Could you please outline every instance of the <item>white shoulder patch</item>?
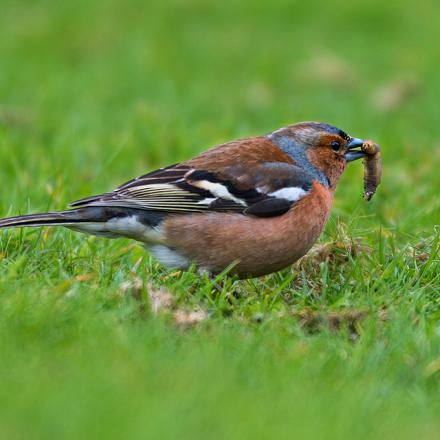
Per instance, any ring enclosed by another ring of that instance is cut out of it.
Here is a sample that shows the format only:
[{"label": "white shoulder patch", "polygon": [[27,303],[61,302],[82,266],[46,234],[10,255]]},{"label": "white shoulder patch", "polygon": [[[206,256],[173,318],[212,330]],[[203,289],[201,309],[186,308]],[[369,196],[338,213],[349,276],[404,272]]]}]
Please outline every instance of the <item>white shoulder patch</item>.
[{"label": "white shoulder patch", "polygon": [[270,193],[267,194],[270,196],[277,198],[283,199],[294,202],[300,199],[306,195],[307,191],[299,187],[286,187]]},{"label": "white shoulder patch", "polygon": [[192,181],[189,175],[189,179],[192,185],[199,188],[206,190],[216,197],[228,200],[231,200],[244,206],[248,205],[242,200],[234,196],[228,191],[227,187],[221,184],[216,182],[212,182],[208,180],[201,180],[197,181],[197,180]]}]

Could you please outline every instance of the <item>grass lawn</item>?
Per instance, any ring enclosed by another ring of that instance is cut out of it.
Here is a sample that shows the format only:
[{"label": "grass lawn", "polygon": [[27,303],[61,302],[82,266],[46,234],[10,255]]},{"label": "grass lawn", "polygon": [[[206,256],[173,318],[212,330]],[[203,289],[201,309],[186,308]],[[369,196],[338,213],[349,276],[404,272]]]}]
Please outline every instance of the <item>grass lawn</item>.
[{"label": "grass lawn", "polygon": [[[138,174],[187,158],[221,141],[265,133],[294,121],[317,120],[335,124],[355,136],[375,139],[383,147],[384,181],[370,204],[362,199],[362,166],[355,162],[344,175],[336,193],[334,211],[316,250],[289,269],[259,279],[240,281],[224,277],[222,293],[193,272],[174,272],[162,268],[139,246],[127,240],[103,240],[56,228],[1,231],[0,241],[0,437],[5,439],[62,438],[161,438],[440,439],[440,176],[438,2],[431,0],[418,4],[408,0],[315,2],[232,0],[220,2],[187,1],[2,0],[0,10],[0,216],[60,209],[74,199],[108,190]],[[201,322],[191,326],[176,322],[185,311],[198,311]],[[151,312],[152,293],[173,303],[157,313]]]}]

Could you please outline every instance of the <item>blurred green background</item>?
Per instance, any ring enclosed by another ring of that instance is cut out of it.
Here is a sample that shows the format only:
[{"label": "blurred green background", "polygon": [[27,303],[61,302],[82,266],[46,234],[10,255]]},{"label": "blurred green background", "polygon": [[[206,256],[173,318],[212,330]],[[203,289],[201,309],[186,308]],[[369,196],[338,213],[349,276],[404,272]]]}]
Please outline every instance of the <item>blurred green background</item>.
[{"label": "blurred green background", "polygon": [[[97,240],[57,229],[2,232],[0,254],[0,378],[0,435],[4,438],[90,437],[131,438],[159,437],[260,438],[407,438],[436,439],[440,437],[439,376],[440,365],[438,225],[440,221],[440,147],[438,97],[440,93],[438,48],[440,9],[437,1],[296,1],[114,1],[93,0],[33,1],[2,0],[0,6],[0,204],[1,216],[64,208],[69,201],[104,191],[153,168],[186,159],[218,142],[265,133],[295,121],[314,120],[332,123],[355,136],[375,139],[383,147],[384,181],[372,203],[363,202],[361,164],[350,166],[338,187],[333,215],[322,239],[343,256],[305,266],[299,283],[297,267],[259,280],[240,282],[241,298],[234,303],[225,291],[216,296],[207,280],[200,280],[193,274],[170,274],[129,242]],[[134,272],[146,282],[169,289],[182,307],[203,307],[211,317],[202,326],[185,331],[176,329],[169,316],[139,318],[137,302],[120,293],[120,283],[132,279]],[[369,311],[367,320],[357,324],[355,343],[346,330],[309,332],[291,315],[293,310],[327,313],[354,308]],[[356,257],[344,244],[360,241],[363,247]],[[388,319],[376,318],[385,309]]]}]

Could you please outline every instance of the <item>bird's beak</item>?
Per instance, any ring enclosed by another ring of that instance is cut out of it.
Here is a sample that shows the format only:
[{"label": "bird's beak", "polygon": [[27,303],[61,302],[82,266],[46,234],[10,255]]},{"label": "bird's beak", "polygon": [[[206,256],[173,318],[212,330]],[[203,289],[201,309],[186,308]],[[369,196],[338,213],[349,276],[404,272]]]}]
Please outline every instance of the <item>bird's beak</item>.
[{"label": "bird's beak", "polygon": [[345,159],[348,163],[349,162],[362,158],[366,156],[366,154],[359,149],[360,150],[356,150],[354,149],[359,148],[363,145],[364,141],[362,139],[356,138],[351,138],[348,143],[347,146],[347,151],[345,154]]}]

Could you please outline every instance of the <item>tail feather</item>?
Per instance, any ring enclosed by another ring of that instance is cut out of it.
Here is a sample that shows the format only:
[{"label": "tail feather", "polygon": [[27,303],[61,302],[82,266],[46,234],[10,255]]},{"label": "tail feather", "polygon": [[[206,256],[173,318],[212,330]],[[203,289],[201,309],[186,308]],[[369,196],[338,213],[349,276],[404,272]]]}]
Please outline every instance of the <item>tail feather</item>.
[{"label": "tail feather", "polygon": [[112,219],[134,216],[143,224],[149,227],[157,226],[163,220],[163,213],[139,209],[110,207],[86,207],[57,212],[53,212],[18,216],[0,219],[0,228],[36,226],[73,226],[81,223],[102,224]]},{"label": "tail feather", "polygon": [[76,209],[71,211],[57,212],[53,212],[18,216],[0,219],[0,228],[19,227],[34,226],[57,225],[66,225],[89,221],[81,215]]}]

